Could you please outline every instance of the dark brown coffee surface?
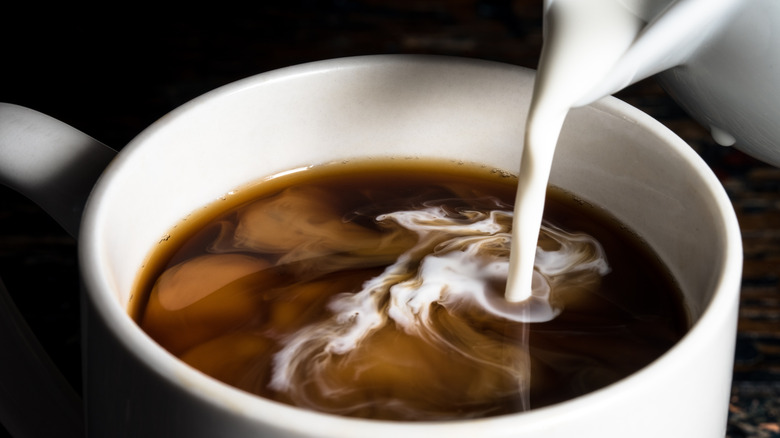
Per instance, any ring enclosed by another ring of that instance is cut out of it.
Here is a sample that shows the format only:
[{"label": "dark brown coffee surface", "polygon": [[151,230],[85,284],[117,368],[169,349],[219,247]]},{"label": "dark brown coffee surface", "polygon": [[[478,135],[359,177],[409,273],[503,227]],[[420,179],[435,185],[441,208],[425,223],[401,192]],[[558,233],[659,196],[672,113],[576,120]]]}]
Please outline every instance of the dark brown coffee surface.
[{"label": "dark brown coffee surface", "polygon": [[[421,320],[431,327],[414,334],[388,316],[351,350],[316,335],[299,337],[306,330],[325,330],[330,337],[342,335],[361,320],[333,322],[339,304],[355,296],[420,241],[419,235],[376,219],[389,212],[435,207],[460,222],[473,212],[511,211],[517,179],[504,172],[470,164],[395,160],[329,164],[267,180],[237,192],[186,219],[153,252],[140,277],[130,311],[143,329],[166,349],[194,367],[230,385],[273,400],[340,415],[391,420],[441,420],[501,415],[556,403],[602,388],[640,369],[668,350],[687,330],[688,322],[679,291],[665,269],[640,240],[606,213],[561,190],[549,189],[544,221],[569,233],[584,233],[596,239],[604,250],[610,270],[605,276],[571,277],[571,284],[552,294],[550,300],[561,313],[550,322],[515,323],[474,305],[430,304]],[[301,356],[290,362],[281,354],[295,341]],[[501,281],[488,281],[488,294],[501,295],[504,285]],[[389,292],[374,303],[382,312],[392,307]],[[396,281],[414,284],[416,278],[403,274]],[[556,247],[543,232],[539,245]],[[281,370],[291,376],[282,384]]]}]

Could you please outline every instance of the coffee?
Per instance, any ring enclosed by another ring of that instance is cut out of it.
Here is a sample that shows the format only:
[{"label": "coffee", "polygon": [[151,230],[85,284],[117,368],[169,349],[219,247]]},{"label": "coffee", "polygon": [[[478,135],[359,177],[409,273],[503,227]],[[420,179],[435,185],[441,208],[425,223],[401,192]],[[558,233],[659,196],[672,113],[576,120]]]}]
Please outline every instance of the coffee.
[{"label": "coffee", "polygon": [[154,250],[140,276],[130,311],[144,330],[170,352],[196,368],[235,387],[280,402],[339,415],[392,420],[442,420],[501,415],[552,404],[601,388],[642,368],[671,347],[689,328],[679,289],[662,264],[632,232],[604,212],[559,189],[550,188],[545,207],[545,223],[540,234],[533,296],[520,304],[503,300],[511,235],[512,207],[518,178],[501,171],[468,164],[390,159],[322,165],[270,178],[235,193],[188,217]]}]

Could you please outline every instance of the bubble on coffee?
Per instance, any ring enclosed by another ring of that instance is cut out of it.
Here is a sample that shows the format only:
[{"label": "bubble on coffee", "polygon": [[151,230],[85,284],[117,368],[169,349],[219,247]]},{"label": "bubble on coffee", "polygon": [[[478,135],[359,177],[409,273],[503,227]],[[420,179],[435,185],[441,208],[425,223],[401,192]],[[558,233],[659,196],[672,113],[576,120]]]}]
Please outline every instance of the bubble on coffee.
[{"label": "bubble on coffee", "polygon": [[[589,391],[625,376],[667,349],[684,330],[660,328],[662,342],[657,346],[623,327],[639,324],[641,334],[652,319],[623,298],[603,292],[602,282],[611,277],[613,263],[607,261],[608,251],[593,236],[545,221],[539,234],[531,297],[513,303],[504,299],[512,234],[512,184],[491,182],[480,188],[469,175],[462,182],[439,182],[440,176],[418,177],[419,181],[389,183],[386,175],[371,176],[372,168],[366,174],[338,176],[349,184],[303,180],[239,205],[197,230],[161,267],[138,318],[142,327],[165,348],[196,368],[238,388],[288,404],[338,415],[393,420],[441,420],[491,416],[523,411]],[[624,349],[629,364],[602,366],[611,348]],[[599,346],[576,340],[589,330],[610,337]],[[600,321],[595,329],[579,323],[592,317]],[[570,218],[568,209],[558,219]],[[570,352],[584,347],[593,351]]]}]

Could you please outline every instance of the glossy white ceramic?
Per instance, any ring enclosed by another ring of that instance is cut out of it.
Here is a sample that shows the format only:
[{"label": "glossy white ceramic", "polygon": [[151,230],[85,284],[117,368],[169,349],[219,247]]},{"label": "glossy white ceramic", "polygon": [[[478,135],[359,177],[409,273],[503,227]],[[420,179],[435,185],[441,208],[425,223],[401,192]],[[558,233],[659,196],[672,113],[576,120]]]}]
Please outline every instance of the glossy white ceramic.
[{"label": "glossy white ceramic", "polygon": [[127,315],[126,308],[134,280],[151,249],[165,242],[171,229],[192,212],[264,176],[309,165],[367,157],[393,157],[400,160],[428,157],[479,163],[512,172],[519,168],[525,116],[532,90],[533,71],[508,65],[477,60],[419,56],[373,56],[325,61],[273,71],[220,88],[176,109],[143,132],[120,153],[99,180],[88,202],[80,236],[80,259],[86,294],[86,370],[87,424],[90,436],[103,437],[373,437],[649,437],[715,437],[725,433],[736,324],[742,257],[739,229],[730,202],[715,176],[685,143],[647,115],[611,97],[573,111],[566,121],[550,181],[613,213],[650,243],[679,279],[695,324],[680,343],[645,369],[613,385],[574,400],[522,414],[485,419],[439,423],[397,423],[348,419],[308,412],[252,396],[218,382],[181,363],[146,336]]}]

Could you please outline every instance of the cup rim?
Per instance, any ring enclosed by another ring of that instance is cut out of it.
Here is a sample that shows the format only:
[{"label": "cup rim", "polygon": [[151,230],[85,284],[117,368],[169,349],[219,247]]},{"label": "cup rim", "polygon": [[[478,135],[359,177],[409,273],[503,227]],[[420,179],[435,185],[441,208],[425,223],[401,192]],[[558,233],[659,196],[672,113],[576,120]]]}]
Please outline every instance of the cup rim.
[{"label": "cup rim", "polygon": [[103,208],[101,201],[116,174],[122,170],[124,159],[143,145],[146,138],[165,125],[168,121],[191,108],[222,94],[237,93],[246,88],[275,79],[327,70],[400,62],[475,63],[502,68],[533,70],[498,62],[467,58],[433,55],[368,55],[317,61],[264,72],[214,89],[177,108],[147,128],[128,144],[102,175],[88,201],[81,227],[79,242],[79,258],[86,294],[110,331],[146,366],[167,380],[175,382],[192,396],[216,408],[229,410],[302,433],[314,420],[326,428],[331,427],[338,436],[349,436],[350,425],[361,425],[360,435],[370,430],[376,437],[407,434],[445,433],[450,430],[479,434],[489,424],[512,423],[512,428],[522,427],[527,424],[541,427],[559,422],[561,414],[575,411],[584,416],[620,394],[626,388],[654,381],[646,377],[664,372],[691,352],[689,346],[723,323],[738,297],[742,266],[742,246],[739,227],[733,207],[721,184],[704,161],[681,139],[662,124],[640,110],[614,97],[606,97],[590,105],[599,110],[626,117],[663,140],[665,144],[694,170],[708,188],[723,223],[726,250],[722,256],[723,269],[716,283],[716,292],[696,322],[679,342],[644,368],[606,387],[566,401],[520,413],[477,419],[468,419],[443,422],[404,422],[360,419],[324,414],[282,404],[247,393],[216,380],[184,364],[157,344],[138,327],[111,292],[111,279],[96,270],[83,267],[100,265],[101,253],[98,243],[104,227],[100,220]]}]

